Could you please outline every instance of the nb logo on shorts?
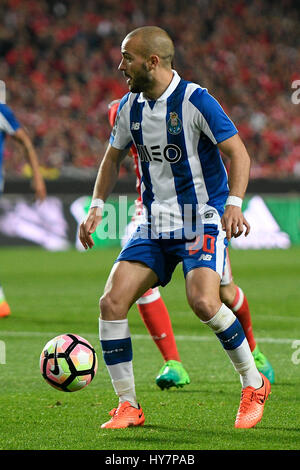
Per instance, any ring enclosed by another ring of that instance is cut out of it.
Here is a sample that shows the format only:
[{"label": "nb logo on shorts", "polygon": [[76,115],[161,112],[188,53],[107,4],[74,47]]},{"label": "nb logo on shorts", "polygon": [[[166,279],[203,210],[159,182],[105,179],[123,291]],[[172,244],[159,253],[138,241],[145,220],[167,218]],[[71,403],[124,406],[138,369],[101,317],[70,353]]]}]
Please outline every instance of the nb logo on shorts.
[{"label": "nb logo on shorts", "polygon": [[200,258],[198,259],[200,260],[207,261],[211,261],[212,257],[212,255],[206,254],[201,254]]}]

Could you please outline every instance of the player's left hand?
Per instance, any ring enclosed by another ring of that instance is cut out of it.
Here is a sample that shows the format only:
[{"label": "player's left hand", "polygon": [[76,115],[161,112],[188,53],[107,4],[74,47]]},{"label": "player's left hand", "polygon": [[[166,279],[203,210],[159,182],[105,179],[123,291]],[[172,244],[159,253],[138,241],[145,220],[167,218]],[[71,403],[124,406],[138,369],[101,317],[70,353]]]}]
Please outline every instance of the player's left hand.
[{"label": "player's left hand", "polygon": [[231,205],[226,205],[224,213],[221,220],[223,230],[226,231],[226,236],[229,241],[232,237],[236,238],[240,236],[244,231],[244,226],[246,227],[245,236],[249,235],[250,229],[250,225],[243,215],[242,211],[239,207]]}]

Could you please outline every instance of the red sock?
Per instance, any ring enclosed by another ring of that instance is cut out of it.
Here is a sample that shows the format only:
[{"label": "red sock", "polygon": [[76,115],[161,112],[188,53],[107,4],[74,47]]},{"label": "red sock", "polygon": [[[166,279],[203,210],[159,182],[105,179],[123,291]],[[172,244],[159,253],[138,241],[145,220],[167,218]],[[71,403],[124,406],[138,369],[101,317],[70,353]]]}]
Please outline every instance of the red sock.
[{"label": "red sock", "polygon": [[250,311],[247,299],[245,295],[240,287],[236,286],[236,295],[232,305],[228,307],[230,307],[238,319],[242,326],[252,352],[255,349],[256,343],[253,333],[251,317]]},{"label": "red sock", "polygon": [[165,361],[172,360],[180,361],[180,357],[178,352],[172,327],[168,311],[163,300],[160,296],[154,300],[147,303],[147,295],[142,297],[144,303],[138,303],[137,306],[141,316],[149,332],[161,353]]}]

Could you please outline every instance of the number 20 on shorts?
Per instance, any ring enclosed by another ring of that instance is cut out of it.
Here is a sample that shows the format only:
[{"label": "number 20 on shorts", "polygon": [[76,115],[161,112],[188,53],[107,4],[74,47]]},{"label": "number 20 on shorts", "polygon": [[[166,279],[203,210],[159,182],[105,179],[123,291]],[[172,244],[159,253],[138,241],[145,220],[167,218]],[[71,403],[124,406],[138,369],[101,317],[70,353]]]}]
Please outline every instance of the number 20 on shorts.
[{"label": "number 20 on shorts", "polygon": [[207,234],[206,233],[203,237],[203,244],[202,246],[200,242],[201,238],[202,237],[198,236],[193,244],[189,246],[189,254],[192,255],[196,254],[201,248],[205,253],[214,254],[215,250],[215,237],[211,235]]}]

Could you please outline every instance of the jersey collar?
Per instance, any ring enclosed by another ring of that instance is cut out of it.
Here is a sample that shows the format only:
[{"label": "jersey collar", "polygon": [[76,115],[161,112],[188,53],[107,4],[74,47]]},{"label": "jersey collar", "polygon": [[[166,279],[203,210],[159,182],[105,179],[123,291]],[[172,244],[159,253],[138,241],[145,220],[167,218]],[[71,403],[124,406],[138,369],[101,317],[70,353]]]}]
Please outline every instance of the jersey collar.
[{"label": "jersey collar", "polygon": [[[167,89],[165,91],[156,101],[163,101],[167,99],[174,91],[178,85],[181,79],[177,72],[175,70],[171,70],[173,71],[173,77],[171,82]],[[149,101],[149,99],[144,96],[143,92],[141,93],[140,93],[137,101],[141,103],[142,102]]]}]

